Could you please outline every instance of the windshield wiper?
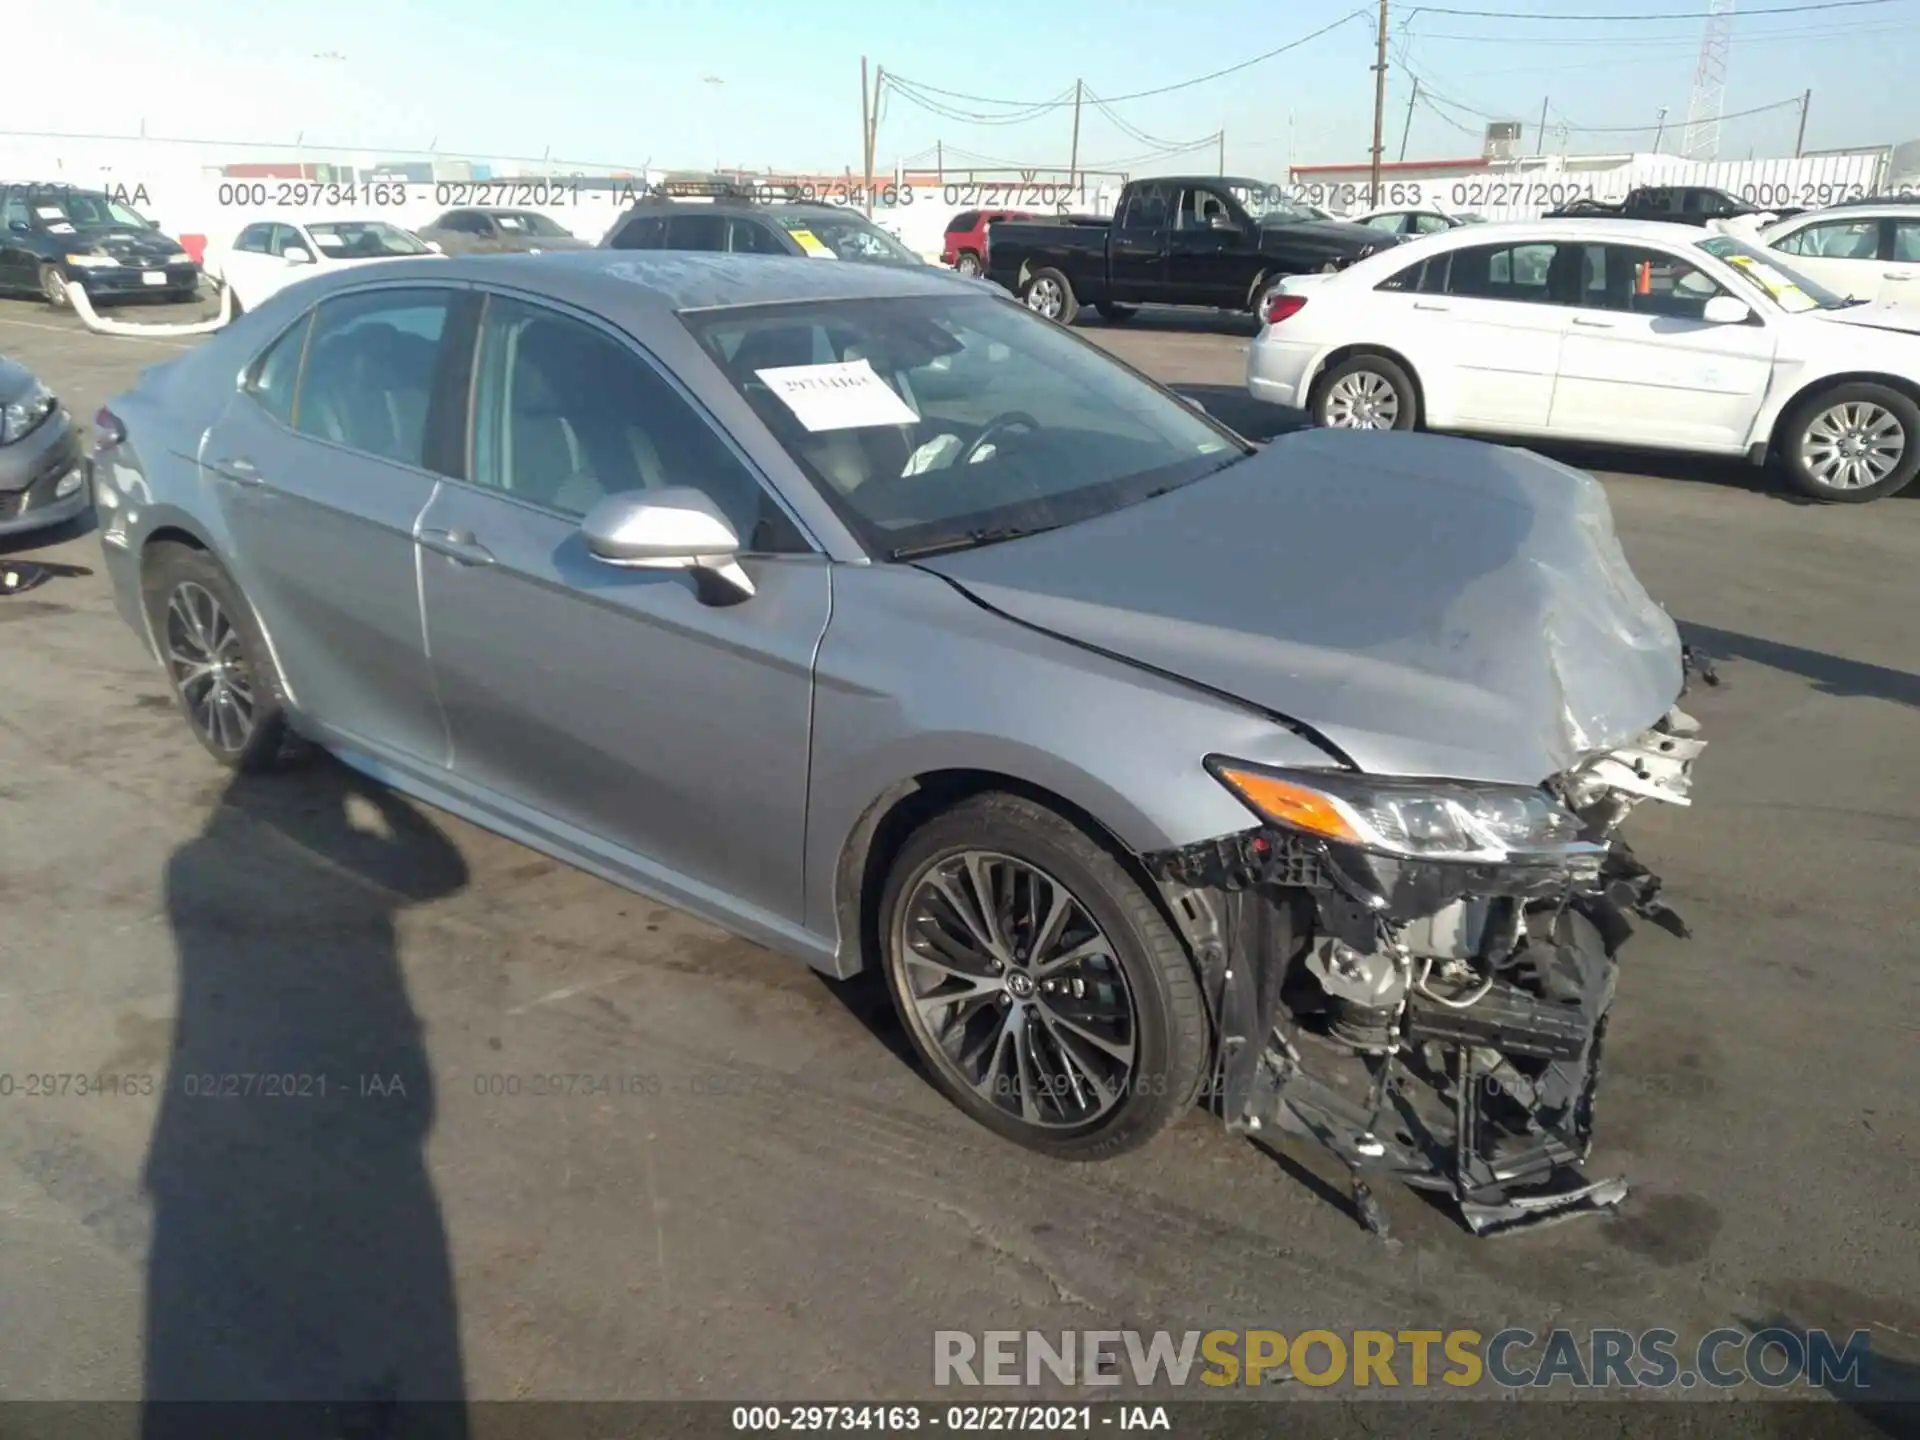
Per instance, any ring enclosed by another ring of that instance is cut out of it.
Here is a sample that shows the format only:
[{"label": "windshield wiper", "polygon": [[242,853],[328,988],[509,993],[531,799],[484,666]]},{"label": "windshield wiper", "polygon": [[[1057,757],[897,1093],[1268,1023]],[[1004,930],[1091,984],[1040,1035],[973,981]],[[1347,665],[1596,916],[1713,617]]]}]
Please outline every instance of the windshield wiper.
[{"label": "windshield wiper", "polygon": [[1005,526],[974,529],[965,533],[919,544],[895,548],[889,552],[888,558],[895,561],[921,558],[1024,538],[1060,528],[1059,523],[1026,527]]}]

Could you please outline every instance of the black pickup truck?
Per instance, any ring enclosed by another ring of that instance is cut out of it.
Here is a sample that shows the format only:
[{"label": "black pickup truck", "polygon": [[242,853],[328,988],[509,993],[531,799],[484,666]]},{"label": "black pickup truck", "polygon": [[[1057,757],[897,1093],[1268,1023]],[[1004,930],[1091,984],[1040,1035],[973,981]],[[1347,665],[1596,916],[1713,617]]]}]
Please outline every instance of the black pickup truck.
[{"label": "black pickup truck", "polygon": [[1737,198],[1725,190],[1712,187],[1679,185],[1638,187],[1619,202],[1579,200],[1561,209],[1548,212],[1544,218],[1610,218],[1663,221],[1704,226],[1713,220],[1774,213]]},{"label": "black pickup truck", "polygon": [[1397,243],[1397,238],[1374,228],[1322,218],[1261,181],[1224,177],[1171,177],[1133,181],[1123,187],[1112,220],[1084,216],[994,223],[987,234],[987,277],[1018,295],[1033,311],[1069,325],[1081,306],[1093,305],[1109,320],[1124,320],[1141,302],[1257,312],[1266,291],[1286,276],[1341,269],[1361,257]]}]

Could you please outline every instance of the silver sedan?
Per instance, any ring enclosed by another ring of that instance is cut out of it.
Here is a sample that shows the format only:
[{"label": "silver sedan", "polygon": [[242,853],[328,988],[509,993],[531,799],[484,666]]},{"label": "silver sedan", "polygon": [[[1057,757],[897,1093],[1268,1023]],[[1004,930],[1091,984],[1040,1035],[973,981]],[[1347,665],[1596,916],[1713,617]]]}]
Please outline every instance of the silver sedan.
[{"label": "silver sedan", "polygon": [[109,403],[93,463],[106,560],[124,617],[166,671],[192,730],[219,761],[246,771],[280,766],[316,743],[381,782],[843,977],[877,966],[934,1081],[967,1113],[1011,1139],[1062,1158],[1103,1158],[1142,1143],[1209,1091],[1233,1128],[1313,1136],[1355,1168],[1452,1191],[1478,1229],[1617,1199],[1620,1186],[1581,1179],[1596,1055],[1628,912],[1658,913],[1655,882],[1614,837],[1639,799],[1684,800],[1694,753],[1676,630],[1627,568],[1593,479],[1529,454],[1436,437],[1307,432],[1259,449],[1083,340],[943,272],[756,257],[597,252],[393,264],[299,283]]}]

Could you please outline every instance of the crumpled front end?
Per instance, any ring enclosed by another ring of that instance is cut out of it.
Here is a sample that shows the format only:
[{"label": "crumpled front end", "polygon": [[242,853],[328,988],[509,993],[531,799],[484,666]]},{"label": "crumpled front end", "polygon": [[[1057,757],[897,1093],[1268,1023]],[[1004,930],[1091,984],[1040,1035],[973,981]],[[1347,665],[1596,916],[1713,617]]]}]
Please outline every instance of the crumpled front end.
[{"label": "crumpled front end", "polygon": [[1638,917],[1687,933],[1660,895],[1660,884],[1617,833],[1624,818],[1645,801],[1688,805],[1693,763],[1704,747],[1697,722],[1677,707],[1629,744],[1582,759],[1542,788],[1577,821],[1580,833],[1546,853],[1495,859],[1416,859],[1333,840],[1297,825],[1270,823],[1205,844],[1146,857],[1196,955],[1218,1036],[1215,1098],[1230,1129],[1252,1135],[1312,1138],[1350,1167],[1359,1218],[1383,1235],[1387,1225],[1368,1183],[1386,1178],[1449,1194],[1474,1233],[1489,1234],[1606,1209],[1626,1196],[1625,1182],[1586,1176],[1600,1064],[1621,949]]}]

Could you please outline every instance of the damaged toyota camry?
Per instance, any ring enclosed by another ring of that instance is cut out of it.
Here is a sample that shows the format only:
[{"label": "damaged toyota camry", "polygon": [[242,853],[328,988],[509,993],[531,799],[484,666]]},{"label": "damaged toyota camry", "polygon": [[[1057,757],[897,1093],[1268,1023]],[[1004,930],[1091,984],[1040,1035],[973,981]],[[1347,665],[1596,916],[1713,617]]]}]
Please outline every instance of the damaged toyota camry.
[{"label": "damaged toyota camry", "polygon": [[1684,805],[1702,740],[1680,705],[1691,671],[1673,623],[1627,567],[1596,481],[1535,454],[1433,436],[1307,431],[1258,448],[1080,338],[944,274],[748,257],[595,253],[394,264],[292,287],[108,404],[91,466],[119,608],[166,672],[193,733],[225,764],[265,770],[316,744],[398,789],[840,976],[877,969],[932,1080],[964,1112],[1004,1137],[1060,1159],[1101,1160],[1140,1145],[1199,1102],[1237,1133],[1323,1144],[1351,1170],[1360,1217],[1385,1228],[1369,1184],[1391,1179],[1446,1193],[1478,1234],[1608,1207],[1625,1187],[1584,1173],[1618,956],[1637,916],[1680,928],[1619,828],[1641,801]]}]

